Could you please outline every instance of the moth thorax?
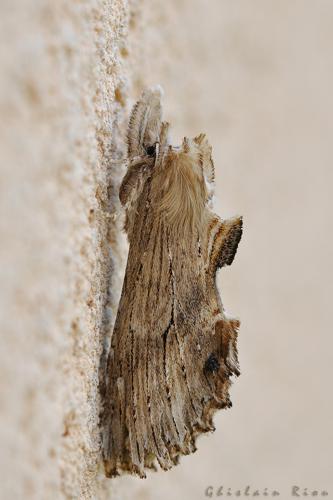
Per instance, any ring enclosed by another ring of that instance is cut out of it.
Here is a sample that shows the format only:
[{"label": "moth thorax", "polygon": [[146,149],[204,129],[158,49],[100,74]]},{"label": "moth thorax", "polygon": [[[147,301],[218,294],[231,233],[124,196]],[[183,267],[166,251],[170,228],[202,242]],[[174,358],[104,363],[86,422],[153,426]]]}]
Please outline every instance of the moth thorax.
[{"label": "moth thorax", "polygon": [[192,230],[201,228],[207,194],[206,186],[196,151],[191,149],[187,152],[170,152],[161,168],[158,181],[160,186],[159,191],[160,197],[159,202],[160,212],[173,228],[183,230],[189,229]]}]

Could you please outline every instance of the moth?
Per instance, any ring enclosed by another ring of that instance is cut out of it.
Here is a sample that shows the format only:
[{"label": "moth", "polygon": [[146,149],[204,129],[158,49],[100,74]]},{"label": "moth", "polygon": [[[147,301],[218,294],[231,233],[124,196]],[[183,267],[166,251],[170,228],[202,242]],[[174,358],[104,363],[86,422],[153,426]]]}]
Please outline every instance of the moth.
[{"label": "moth", "polygon": [[186,455],[196,450],[196,437],[202,433],[214,430],[213,415],[217,409],[230,407],[229,389],[231,375],[239,375],[236,340],[240,322],[226,316],[216,285],[216,270],[232,263],[242,234],[242,217],[223,220],[211,210],[214,188],[214,170],[211,147],[203,133],[192,139],[184,138],[181,146],[173,146],[169,141],[169,124],[162,120],[161,91],[158,87],[145,90],[132,110],[128,131],[128,168],[120,188],[119,196],[126,213],[125,228],[129,242],[128,260],[107,365],[107,385],[104,415],[104,461],[106,476],[110,477],[126,472],[146,477],[146,469],[156,469],[157,463],[165,471],[177,464],[181,455]]}]

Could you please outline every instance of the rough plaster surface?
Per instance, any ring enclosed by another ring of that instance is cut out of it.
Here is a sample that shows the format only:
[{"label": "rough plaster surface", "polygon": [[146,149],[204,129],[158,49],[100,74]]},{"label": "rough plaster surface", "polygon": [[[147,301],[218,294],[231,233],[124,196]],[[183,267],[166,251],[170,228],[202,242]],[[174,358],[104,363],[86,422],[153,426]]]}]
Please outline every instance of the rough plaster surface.
[{"label": "rough plaster surface", "polygon": [[[1,2],[1,132],[1,249],[1,375],[1,464],[0,497],[4,499],[39,498],[105,498],[111,484],[97,478],[100,457],[98,371],[103,344],[119,286],[118,268],[126,253],[118,243],[119,223],[114,220],[114,193],[121,170],[119,166],[113,171],[112,156],[121,156],[121,145],[117,138],[124,115],[123,89],[124,85],[128,7],[124,1],[53,1],[31,0],[23,4],[19,1]],[[115,299],[108,292],[115,289]]]},{"label": "rough plaster surface", "polygon": [[[277,488],[287,500],[292,485],[333,490],[329,468],[332,461],[328,443],[332,438],[332,407],[329,369],[332,349],[330,318],[332,236],[326,231],[330,225],[332,172],[331,131],[333,73],[332,34],[333,7],[331,0],[258,0],[246,1],[213,0],[208,4],[200,0],[140,1],[64,0],[3,0],[1,4],[0,54],[1,62],[0,103],[1,178],[0,191],[1,330],[0,371],[1,403],[0,499],[39,498],[201,499],[207,486]],[[123,132],[128,110],[143,86],[158,83],[165,88],[166,118],[173,123],[174,137],[205,131],[212,142],[217,173],[217,211],[223,215],[244,214],[245,233],[234,265],[221,276],[222,297],[228,310],[242,319],[239,342],[242,375],[232,389],[233,409],[216,416],[216,433],[199,441],[198,452],[167,473],[152,474],[146,481],[125,477],[107,482],[100,471],[99,410],[98,376],[118,300],[126,252],[115,193],[122,173],[121,158],[124,151]]]}]

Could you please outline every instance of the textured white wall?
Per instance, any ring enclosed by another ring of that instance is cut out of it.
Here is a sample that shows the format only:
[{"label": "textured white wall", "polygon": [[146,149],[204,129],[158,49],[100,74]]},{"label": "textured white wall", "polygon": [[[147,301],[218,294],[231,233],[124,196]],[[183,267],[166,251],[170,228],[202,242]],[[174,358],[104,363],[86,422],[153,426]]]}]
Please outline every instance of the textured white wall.
[{"label": "textured white wall", "polygon": [[128,7],[122,0],[104,1],[67,1],[29,0],[23,3],[15,0],[1,3],[0,13],[1,79],[0,95],[1,187],[0,201],[1,321],[0,381],[1,387],[1,436],[0,499],[47,498],[104,498],[103,489],[108,482],[96,479],[100,459],[98,374],[100,357],[108,320],[104,305],[114,306],[112,294],[108,299],[108,289],[119,290],[118,268],[125,253],[118,244],[119,223],[113,220],[116,184],[121,172],[118,165],[114,170],[109,159],[122,153],[118,135],[124,115],[124,93]]}]

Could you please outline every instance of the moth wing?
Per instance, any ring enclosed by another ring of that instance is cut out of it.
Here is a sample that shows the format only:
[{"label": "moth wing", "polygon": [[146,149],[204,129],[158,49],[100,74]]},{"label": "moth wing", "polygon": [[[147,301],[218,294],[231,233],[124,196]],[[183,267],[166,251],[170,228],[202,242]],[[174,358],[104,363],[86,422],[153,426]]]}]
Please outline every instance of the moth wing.
[{"label": "moth wing", "polygon": [[210,234],[208,244],[211,249],[209,256],[209,266],[212,274],[217,270],[215,269],[231,265],[237,252],[238,245],[242,236],[243,225],[243,221],[242,217],[235,217],[225,220],[219,220],[214,229]]}]

